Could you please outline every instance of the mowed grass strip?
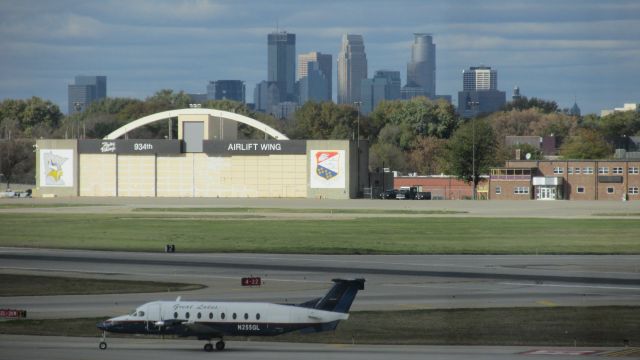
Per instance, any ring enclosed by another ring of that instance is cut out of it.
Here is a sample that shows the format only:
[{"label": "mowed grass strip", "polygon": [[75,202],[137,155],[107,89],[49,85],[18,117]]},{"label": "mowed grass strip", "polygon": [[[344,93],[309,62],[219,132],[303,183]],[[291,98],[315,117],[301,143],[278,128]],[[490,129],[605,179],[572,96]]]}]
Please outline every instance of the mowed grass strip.
[{"label": "mowed grass strip", "polygon": [[[271,341],[338,343],[426,345],[534,345],[557,346],[622,346],[624,339],[630,340],[632,347],[640,337],[640,307],[609,307],[509,308],[430,310],[375,312],[351,312],[349,320],[341,322],[335,332],[308,334],[291,333],[276,337],[255,337],[254,340]],[[0,333],[13,334],[75,336],[99,336],[95,325],[104,318],[86,319],[42,320],[20,320],[0,322]],[[245,338],[234,338],[241,341]]]},{"label": "mowed grass strip", "polygon": [[341,220],[219,220],[200,217],[196,219],[182,218],[173,222],[174,217],[169,215],[164,219],[157,214],[152,218],[141,218],[136,215],[90,214],[0,214],[0,246],[139,251],[163,251],[165,244],[175,244],[178,252],[250,252],[273,253],[348,254],[640,254],[640,222],[632,219],[557,219],[509,218],[369,218]]},{"label": "mowed grass strip", "polygon": [[142,281],[107,280],[99,279],[77,278],[28,275],[0,274],[0,297],[13,296],[69,295],[82,294],[80,295],[99,294],[138,293],[145,293],[175,291],[187,291],[201,289],[204,285]]},{"label": "mowed grass strip", "polygon": [[192,208],[173,207],[169,208],[136,208],[132,210],[135,212],[174,212],[178,213],[185,212],[193,212],[197,213],[208,212],[219,213],[217,212],[244,213],[289,213],[293,214],[298,213],[325,214],[410,214],[421,215],[447,215],[469,213],[466,211],[442,210],[420,210],[398,209],[336,209],[302,208],[259,208],[237,207],[227,207],[223,208],[211,207],[198,207]]}]

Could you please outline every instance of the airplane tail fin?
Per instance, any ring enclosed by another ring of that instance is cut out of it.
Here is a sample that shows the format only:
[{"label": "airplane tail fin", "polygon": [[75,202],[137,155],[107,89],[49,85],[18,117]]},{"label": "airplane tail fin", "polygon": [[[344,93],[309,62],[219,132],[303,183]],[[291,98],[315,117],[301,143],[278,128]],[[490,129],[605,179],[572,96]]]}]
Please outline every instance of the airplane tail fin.
[{"label": "airplane tail fin", "polygon": [[364,290],[365,279],[360,278],[351,280],[341,279],[333,279],[334,285],[324,297],[307,302],[299,305],[300,306],[321,310],[344,313],[348,313],[358,291],[360,290]]}]

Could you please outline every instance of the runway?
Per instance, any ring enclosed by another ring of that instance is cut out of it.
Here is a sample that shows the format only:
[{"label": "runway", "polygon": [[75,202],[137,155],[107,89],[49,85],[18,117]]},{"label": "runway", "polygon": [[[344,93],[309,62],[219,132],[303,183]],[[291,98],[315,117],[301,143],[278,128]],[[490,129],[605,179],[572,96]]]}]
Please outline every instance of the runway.
[{"label": "runway", "polygon": [[[204,284],[208,288],[184,293],[10,297],[0,298],[0,307],[28,309],[30,318],[58,318],[111,316],[128,312],[139,304],[153,300],[173,300],[179,295],[188,300],[222,300],[285,302],[301,302],[324,294],[330,285],[330,279],[338,277],[363,277],[367,279],[365,290],[359,294],[352,310],[383,310],[533,306],[552,306],[637,305],[640,300],[640,258],[636,256],[559,256],[547,255],[535,256],[419,255],[385,255],[332,256],[314,255],[137,253],[33,249],[0,248],[0,272],[114,279],[166,281]],[[247,288],[240,287],[240,277],[252,275],[261,276],[266,283],[261,287]]]},{"label": "runway", "polygon": [[189,340],[131,339],[109,339],[109,348],[105,350],[98,350],[98,338],[77,338],[0,335],[0,360],[19,359],[28,360],[45,358],[50,360],[101,359],[171,360],[180,358],[201,359],[246,359],[250,358],[270,360],[309,359],[348,359],[357,360],[398,359],[402,360],[425,359],[459,360],[476,359],[482,360],[496,359],[503,360],[532,358],[542,360],[575,358],[576,354],[587,355],[599,355],[616,349],[606,348],[555,348],[533,347],[458,346],[403,346],[316,344],[249,342],[227,342],[228,350],[221,352],[207,353],[202,350],[203,342]]}]

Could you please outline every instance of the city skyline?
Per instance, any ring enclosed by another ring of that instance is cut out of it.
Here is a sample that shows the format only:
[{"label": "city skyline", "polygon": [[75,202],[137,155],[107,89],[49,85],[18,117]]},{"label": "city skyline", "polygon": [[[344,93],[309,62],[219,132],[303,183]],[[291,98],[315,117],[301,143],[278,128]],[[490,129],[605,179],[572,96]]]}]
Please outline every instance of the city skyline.
[{"label": "city skyline", "polygon": [[0,99],[39,97],[51,100],[66,110],[66,86],[79,74],[100,74],[109,77],[109,97],[145,98],[164,88],[191,93],[203,93],[209,80],[234,79],[243,80],[249,90],[266,78],[267,65],[265,36],[282,28],[297,35],[296,54],[318,51],[338,57],[342,33],[363,34],[370,72],[385,69],[401,72],[401,78],[406,80],[406,62],[410,59],[414,33],[430,33],[438,47],[436,84],[439,94],[454,95],[460,90],[461,70],[481,64],[500,71],[500,89],[508,93],[518,85],[523,96],[555,100],[562,107],[571,107],[575,98],[585,114],[640,100],[637,78],[640,44],[640,3],[632,1],[601,2],[597,1],[543,1],[533,4],[523,1],[473,1],[462,4],[442,1],[403,1],[391,4],[381,1],[327,2],[319,7],[296,1],[278,1],[267,4],[249,1],[238,4],[227,1],[142,1],[127,3],[112,0],[83,2],[66,0],[56,2],[28,1],[0,4],[0,42],[5,53],[0,57]]}]

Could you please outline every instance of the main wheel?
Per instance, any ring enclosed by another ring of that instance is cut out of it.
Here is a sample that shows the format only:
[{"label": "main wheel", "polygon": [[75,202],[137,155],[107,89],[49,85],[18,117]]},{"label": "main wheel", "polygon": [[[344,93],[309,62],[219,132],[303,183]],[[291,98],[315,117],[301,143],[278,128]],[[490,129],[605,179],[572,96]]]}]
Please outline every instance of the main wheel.
[{"label": "main wheel", "polygon": [[107,349],[107,343],[105,342],[100,342],[99,347],[102,351],[103,350]]},{"label": "main wheel", "polygon": [[221,340],[216,343],[216,350],[220,351],[224,350],[225,346],[225,342]]},{"label": "main wheel", "polygon": [[213,351],[213,345],[210,343],[208,343],[204,345],[204,351],[209,352]]}]

